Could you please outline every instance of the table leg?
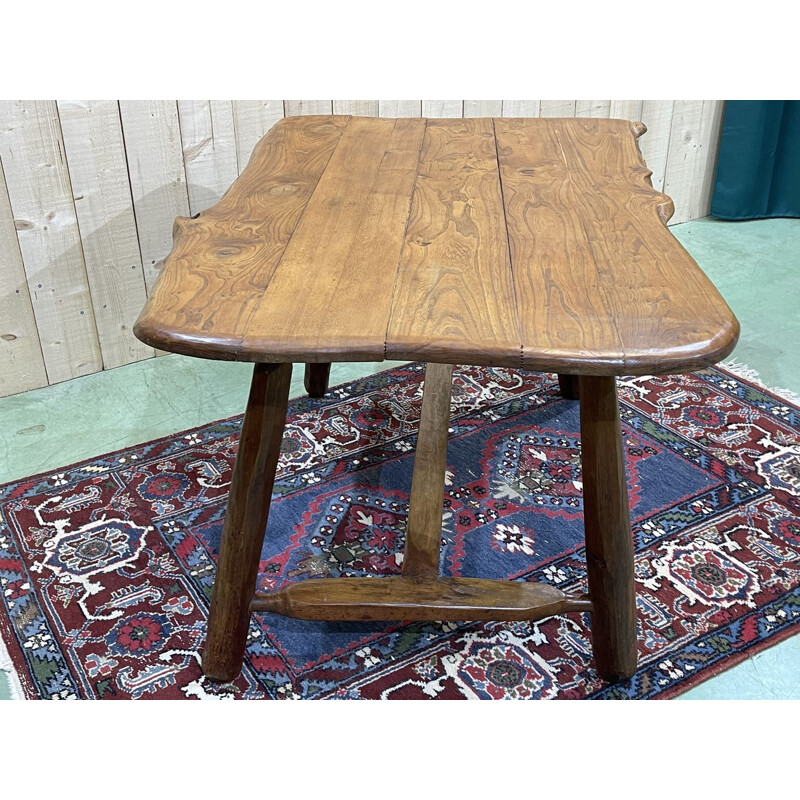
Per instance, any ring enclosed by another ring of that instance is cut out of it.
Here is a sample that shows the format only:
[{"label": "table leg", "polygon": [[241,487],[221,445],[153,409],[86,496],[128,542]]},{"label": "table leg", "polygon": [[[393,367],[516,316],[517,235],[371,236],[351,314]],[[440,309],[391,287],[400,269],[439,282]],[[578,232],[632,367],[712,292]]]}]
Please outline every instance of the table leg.
[{"label": "table leg", "polygon": [[331,363],[306,363],[305,370],[304,383],[306,391],[311,398],[320,398],[324,396],[328,389],[329,379]]},{"label": "table leg", "polygon": [[580,408],[586,551],[589,591],[593,605],[592,620],[593,649],[598,672],[607,680],[629,677],[636,671],[637,658],[633,546],[623,450],[615,378],[580,376]]},{"label": "table leg", "polygon": [[442,532],[443,499],[447,463],[446,459],[450,409],[452,376],[453,366],[448,364],[428,363],[424,379],[421,415],[414,461],[403,567],[404,577],[433,578],[438,577]]},{"label": "table leg", "polygon": [[225,517],[202,665],[205,676],[217,680],[233,680],[241,668],[250,618],[249,605],[255,593],[258,569],[286,416],[292,364],[255,364],[249,397],[231,484],[229,500]]},{"label": "table leg", "polygon": [[577,375],[563,374],[558,374],[560,390],[562,397],[573,400],[579,399],[579,379]]}]

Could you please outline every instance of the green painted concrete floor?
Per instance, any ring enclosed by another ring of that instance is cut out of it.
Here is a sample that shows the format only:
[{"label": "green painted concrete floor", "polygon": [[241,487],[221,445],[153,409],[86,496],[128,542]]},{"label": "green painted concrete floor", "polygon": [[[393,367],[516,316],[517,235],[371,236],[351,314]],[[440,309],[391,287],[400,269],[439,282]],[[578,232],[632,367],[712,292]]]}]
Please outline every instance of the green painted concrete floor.
[{"label": "green painted concrete floor", "polygon": [[[0,484],[240,413],[244,410],[251,369],[250,365],[200,360],[171,355],[152,359],[0,400]],[[707,218],[675,226],[671,230],[719,288],[741,322],[741,338],[732,358],[760,372],[762,383],[800,393],[800,220],[780,219],[746,222],[724,222]],[[800,634],[681,695],[679,699],[800,699]],[[400,362],[334,364],[331,375],[332,386],[393,366]],[[291,396],[303,395],[302,366],[295,368]],[[0,699],[9,695],[7,676],[0,672]]]}]

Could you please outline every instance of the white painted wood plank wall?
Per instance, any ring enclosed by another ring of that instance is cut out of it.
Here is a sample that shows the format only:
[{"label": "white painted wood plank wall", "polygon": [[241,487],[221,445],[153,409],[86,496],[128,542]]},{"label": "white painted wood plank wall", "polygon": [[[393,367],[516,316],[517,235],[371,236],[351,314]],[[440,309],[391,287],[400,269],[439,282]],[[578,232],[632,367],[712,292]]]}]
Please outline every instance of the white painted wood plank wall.
[{"label": "white painted wood plank wall", "polygon": [[335,114],[393,117],[569,116],[622,118],[643,121],[649,130],[639,141],[655,187],[672,196],[676,211],[670,225],[708,214],[724,103],[720,101],[636,100],[175,100],[171,101],[0,101],[0,396],[9,395],[154,356],[154,351],[135,340],[130,329],[171,248],[173,218],[195,214],[214,204],[246,166],[256,142],[284,115]]},{"label": "white painted wood plank wall", "polygon": [[0,161],[0,262],[0,396],[14,394],[47,385],[47,377],[40,341],[8,194],[6,190],[3,168]]},{"label": "white painted wood plank wall", "polygon": [[102,362],[92,303],[56,104],[50,101],[15,101],[0,103],[0,157],[4,170],[6,184],[49,384],[102,370]]},{"label": "white painted wood plank wall", "polygon": [[233,100],[233,107],[236,147],[239,174],[246,168],[255,145],[278,120],[284,117],[284,100]]},{"label": "white painted wood plank wall", "polygon": [[182,100],[178,103],[178,114],[190,212],[194,215],[206,209],[217,202],[227,190],[239,174],[236,141],[236,128],[232,101]]},{"label": "white painted wood plank wall", "polygon": [[104,369],[108,369],[152,356],[154,351],[131,335],[132,327],[147,296],[134,214],[118,105],[116,101],[64,101],[57,103],[79,229]]}]

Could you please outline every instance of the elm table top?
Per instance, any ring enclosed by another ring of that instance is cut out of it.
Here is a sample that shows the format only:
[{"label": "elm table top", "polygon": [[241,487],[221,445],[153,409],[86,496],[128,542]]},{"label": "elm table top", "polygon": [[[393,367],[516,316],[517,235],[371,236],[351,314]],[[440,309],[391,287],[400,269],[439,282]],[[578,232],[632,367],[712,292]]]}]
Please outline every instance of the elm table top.
[{"label": "elm table top", "polygon": [[174,225],[174,247],[136,325],[136,336],[154,347],[200,357],[257,362],[303,362],[409,360],[518,367],[574,374],[609,375],[683,372],[721,361],[734,347],[740,330],[736,319],[711,282],[666,227],[673,202],[653,189],[636,140],[646,130],[642,124],[612,119],[388,119],[341,116],[308,116],[284,118],[259,142],[246,169],[220,201],[194,219],[179,218]]}]

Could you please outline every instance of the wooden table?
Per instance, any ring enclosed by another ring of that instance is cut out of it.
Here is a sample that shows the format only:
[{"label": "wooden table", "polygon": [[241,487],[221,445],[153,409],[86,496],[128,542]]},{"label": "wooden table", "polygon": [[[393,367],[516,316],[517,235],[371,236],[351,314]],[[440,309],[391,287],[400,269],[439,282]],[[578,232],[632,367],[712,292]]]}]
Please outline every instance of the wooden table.
[{"label": "wooden table", "polygon": [[[652,187],[636,141],[646,128],[640,123],[605,119],[386,119],[312,115],[282,119],[258,144],[248,166],[217,205],[194,218],[175,221],[174,247],[136,325],[136,336],[153,347],[193,356],[255,362],[255,366],[223,532],[202,668],[211,679],[230,680],[240,671],[251,611],[269,611],[307,619],[354,620],[531,620],[572,611],[591,611],[595,665],[606,680],[630,676],[637,666],[633,553],[615,375],[687,372],[722,360],[736,345],[739,324],[717,291],[666,227],[673,203]],[[308,580],[266,595],[254,591],[285,418],[292,362],[306,362],[306,387],[314,396],[325,392],[330,361],[426,360],[422,413],[413,476],[402,578]],[[570,595],[546,584],[438,577],[452,364],[505,366],[559,373],[563,393],[580,400],[588,595]]]}]

